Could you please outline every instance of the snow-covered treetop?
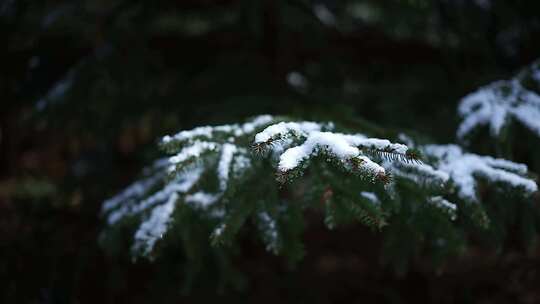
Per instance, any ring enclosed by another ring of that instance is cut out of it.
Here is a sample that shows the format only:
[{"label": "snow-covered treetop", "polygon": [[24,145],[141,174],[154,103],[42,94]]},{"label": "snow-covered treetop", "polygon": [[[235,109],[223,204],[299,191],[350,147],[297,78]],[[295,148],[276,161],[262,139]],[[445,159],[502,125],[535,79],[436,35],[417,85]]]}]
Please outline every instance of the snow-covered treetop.
[{"label": "snow-covered treetop", "polygon": [[[249,217],[253,221],[268,249],[277,253],[283,250],[285,230],[296,223],[281,218],[291,217],[291,208],[279,195],[278,187],[305,173],[313,165],[306,176],[310,185],[293,189],[302,198],[314,197],[309,203],[312,208],[320,208],[320,201],[325,202],[327,216],[325,220],[329,227],[334,225],[337,210],[343,209],[347,216],[352,216],[365,224],[379,228],[385,225],[395,203],[403,201],[408,204],[421,204],[419,209],[432,207],[447,215],[448,220],[456,219],[459,202],[449,202],[449,197],[456,197],[463,201],[479,202],[482,198],[477,195],[477,178],[507,186],[523,193],[537,192],[537,185],[526,176],[526,166],[508,161],[463,152],[457,145],[437,145],[417,146],[409,139],[400,140],[406,144],[392,142],[386,139],[370,138],[362,134],[347,134],[339,132],[334,124],[302,121],[291,121],[284,118],[262,115],[242,124],[200,127],[162,138],[161,147],[171,155],[157,161],[145,171],[142,178],[103,204],[102,211],[110,228],[135,218],[139,223],[134,235],[132,250],[134,255],[150,256],[159,240],[169,232],[172,225],[182,225],[178,210],[186,208],[198,212],[211,223],[211,242],[218,244],[234,235]],[[412,197],[405,191],[411,187],[418,189]],[[268,169],[275,168],[279,182]],[[418,159],[421,154],[428,156],[422,162]],[[344,181],[339,174],[347,174]]]},{"label": "snow-covered treetop", "polygon": [[518,122],[540,137],[540,97],[539,93],[540,85],[540,61],[537,61],[522,71],[515,77],[509,80],[505,80],[497,81],[481,88],[463,98],[458,107],[458,112],[462,120],[457,132],[458,138],[463,139],[475,129],[484,126],[488,126],[492,135],[496,137],[500,136],[502,128],[511,121]]}]

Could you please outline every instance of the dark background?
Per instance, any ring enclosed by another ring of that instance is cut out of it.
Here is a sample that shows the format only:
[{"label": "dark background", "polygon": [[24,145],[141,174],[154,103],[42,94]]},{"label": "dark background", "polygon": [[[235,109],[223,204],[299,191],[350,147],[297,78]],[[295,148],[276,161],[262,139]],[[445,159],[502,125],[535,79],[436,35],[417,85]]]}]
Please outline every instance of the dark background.
[{"label": "dark background", "polygon": [[[442,143],[455,141],[456,105],[462,96],[491,81],[510,77],[540,54],[540,1],[462,0],[313,1],[297,0],[67,1],[2,0],[0,8],[0,303],[146,303],[151,301],[179,303],[218,301],[341,303],[359,302],[418,303],[540,303],[540,251],[514,245],[510,240],[500,253],[478,247],[436,269],[418,257],[404,274],[380,263],[380,235],[359,226],[328,231],[314,214],[305,235],[307,257],[292,269],[284,260],[265,251],[262,245],[241,239],[234,264],[239,272],[239,283],[233,287],[221,285],[213,272],[206,273],[186,290],[181,264],[173,254],[153,263],[107,254],[97,243],[103,223],[99,215],[100,203],[134,179],[142,167],[158,156],[157,137],[197,125],[237,122],[251,115],[267,113],[336,119],[362,119],[375,127],[417,132]],[[291,85],[291,75],[303,75],[299,85]]]}]

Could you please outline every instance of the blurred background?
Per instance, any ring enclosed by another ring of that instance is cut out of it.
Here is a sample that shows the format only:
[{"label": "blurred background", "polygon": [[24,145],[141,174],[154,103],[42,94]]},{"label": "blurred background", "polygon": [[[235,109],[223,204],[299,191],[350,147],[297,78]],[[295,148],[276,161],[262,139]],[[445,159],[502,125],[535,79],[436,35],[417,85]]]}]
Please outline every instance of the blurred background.
[{"label": "blurred background", "polygon": [[0,5],[0,213],[0,303],[198,303],[209,301],[277,303],[284,302],[336,303],[353,302],[402,303],[540,303],[540,250],[528,251],[509,244],[503,252],[473,250],[444,270],[431,268],[418,258],[405,273],[397,273],[379,262],[380,235],[360,226],[327,231],[319,219],[309,224],[305,237],[306,259],[293,266],[265,251],[262,245],[243,241],[233,262],[239,278],[234,286],[223,286],[212,271],[204,274],[187,289],[180,256],[172,256],[153,263],[144,260],[133,262],[125,255],[109,256],[97,243],[104,221],[99,215],[101,203],[135,178],[140,170],[160,154],[155,144],[160,136],[200,125],[237,122],[255,114],[281,114],[342,120],[358,119],[374,127],[420,133],[439,143],[454,142],[457,123],[456,107],[461,97],[481,86],[497,79],[506,79],[540,55],[540,1],[533,0],[178,0],[174,1],[106,0],[1,0]]}]

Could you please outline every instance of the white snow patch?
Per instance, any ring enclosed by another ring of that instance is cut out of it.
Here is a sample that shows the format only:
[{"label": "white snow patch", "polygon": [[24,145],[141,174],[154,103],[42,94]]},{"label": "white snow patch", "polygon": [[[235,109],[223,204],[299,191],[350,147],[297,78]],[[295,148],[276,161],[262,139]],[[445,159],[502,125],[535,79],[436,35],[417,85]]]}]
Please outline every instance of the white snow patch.
[{"label": "white snow patch", "polygon": [[529,193],[536,192],[538,188],[535,182],[525,177],[519,175],[526,171],[526,166],[505,160],[493,158],[489,156],[481,156],[469,153],[464,153],[460,147],[455,145],[428,145],[423,148],[424,152],[439,159],[437,169],[448,173],[451,179],[457,187],[457,195],[463,199],[476,202],[478,200],[476,192],[476,185],[475,176],[479,175],[491,182],[499,182],[507,184],[512,187],[520,188]]},{"label": "white snow patch", "polygon": [[187,195],[185,199],[185,202],[192,205],[197,208],[204,209],[205,209],[214,204],[221,196],[220,194],[213,194],[200,191],[193,194]]},{"label": "white snow patch", "polygon": [[156,185],[164,179],[165,173],[160,170],[168,165],[168,160],[165,158],[156,160],[153,165],[143,170],[147,176],[141,180],[133,183],[126,188],[121,192],[113,197],[105,201],[102,206],[102,213],[106,213],[122,204],[129,204],[141,199],[145,195]]},{"label": "white snow patch", "polygon": [[133,250],[137,251],[142,250],[144,255],[150,254],[156,242],[163,237],[163,234],[167,231],[169,223],[171,222],[171,216],[175,208],[175,205],[180,196],[176,193],[172,193],[167,200],[165,204],[158,206],[152,210],[151,214],[139,227],[135,234],[134,239]]},{"label": "white snow patch", "polygon": [[187,160],[194,157],[198,157],[204,152],[217,149],[218,144],[211,142],[205,142],[197,141],[192,145],[182,149],[178,154],[169,158],[169,163],[171,164],[171,168],[174,169],[174,166]]},{"label": "white snow patch", "polygon": [[359,149],[350,145],[343,135],[329,132],[311,132],[307,139],[302,145],[287,149],[281,156],[278,168],[281,171],[288,171],[295,168],[304,160],[308,159],[313,154],[322,149],[326,150],[340,160],[345,160],[350,159],[359,155]]},{"label": "white snow patch", "polygon": [[445,199],[441,196],[433,196],[428,199],[428,203],[440,209],[449,214],[451,220],[455,220],[457,217],[457,208],[456,204],[452,203]]},{"label": "white snow patch", "polygon": [[218,177],[221,191],[226,191],[227,185],[229,178],[229,174],[231,167],[231,163],[233,159],[233,156],[237,150],[237,148],[234,144],[225,143],[222,147],[222,151],[220,160],[218,164]]},{"label": "white snow patch", "polygon": [[408,179],[416,183],[427,183],[435,185],[441,187],[446,183],[447,183],[450,177],[446,172],[433,168],[432,166],[425,163],[413,163],[395,162],[385,161],[382,166],[393,174],[393,175]]},{"label": "white snow patch", "polygon": [[266,243],[266,250],[271,252],[277,253],[279,241],[279,235],[277,227],[276,222],[267,212],[261,212],[257,214],[260,221],[260,228],[264,235],[264,239]]},{"label": "white snow patch", "polygon": [[158,191],[147,198],[134,204],[123,204],[121,207],[110,213],[107,219],[109,225],[112,225],[127,216],[139,213],[153,206],[164,202],[168,200],[170,196],[176,193],[186,193],[194,186],[199,179],[202,173],[202,167],[197,167],[189,171],[186,171],[178,175],[175,180],[166,185],[162,190]]},{"label": "white snow patch", "polygon": [[[489,126],[490,131],[493,136],[499,136],[502,129],[506,124],[510,118],[522,124],[540,137],[540,95],[523,87],[520,82],[526,73],[521,73],[516,78],[506,81],[497,81],[481,88],[463,98],[458,107],[458,113],[463,119],[457,131],[458,138],[463,138],[476,128],[485,125]],[[534,79],[535,73],[540,73],[538,68],[531,71]]]},{"label": "white snow patch", "polygon": [[255,143],[262,143],[266,142],[271,139],[278,137],[281,139],[286,138],[292,133],[295,136],[306,136],[310,133],[308,132],[319,131],[322,129],[323,125],[313,122],[281,122],[269,126],[255,136]]},{"label": "white snow patch", "polygon": [[[359,158],[361,167],[375,174],[385,174],[385,169],[372,161],[367,157],[362,155],[357,146],[379,147],[388,144],[392,144],[389,141],[377,139],[367,139],[362,136],[356,135],[348,135],[337,133],[313,131],[309,135],[303,144],[286,150],[280,157],[278,169],[283,172],[295,169],[300,163],[323,150],[339,160],[344,162],[353,158]],[[406,146],[402,145],[396,144],[396,148],[400,150],[405,149],[406,152]]]},{"label": "white snow patch", "polygon": [[380,201],[377,195],[373,192],[362,191],[360,194],[362,197],[368,200],[372,203],[376,205],[380,205],[381,202]]},{"label": "white snow patch", "polygon": [[155,175],[136,182],[132,184],[120,193],[104,202],[102,208],[102,212],[107,212],[117,207],[122,204],[142,198],[150,189],[158,183],[164,178],[165,174],[159,173]]},{"label": "white snow patch", "polygon": [[[205,126],[199,127],[189,130],[182,131],[172,136],[167,135],[162,138],[162,142],[166,144],[175,141],[182,142],[187,141],[191,141],[197,138],[213,139],[214,133],[224,133],[238,137],[251,133],[258,129],[258,128],[270,123],[274,118],[270,115],[261,115],[243,124],[235,124],[215,126]],[[234,139],[233,137],[229,137],[229,139]]]},{"label": "white snow patch", "polygon": [[178,141],[182,141],[190,139],[197,137],[202,137],[202,136],[210,138],[212,137],[212,127],[208,126],[204,126],[202,127],[198,127],[191,130],[188,130],[182,131],[173,136],[168,136],[170,135],[165,136],[162,138],[162,142],[167,143],[171,142],[173,139]]},{"label": "white snow patch", "polygon": [[232,167],[232,171],[235,177],[237,177],[247,169],[251,167],[251,161],[249,157],[248,158],[249,153],[246,149],[237,147],[238,152],[235,157],[233,161]]}]

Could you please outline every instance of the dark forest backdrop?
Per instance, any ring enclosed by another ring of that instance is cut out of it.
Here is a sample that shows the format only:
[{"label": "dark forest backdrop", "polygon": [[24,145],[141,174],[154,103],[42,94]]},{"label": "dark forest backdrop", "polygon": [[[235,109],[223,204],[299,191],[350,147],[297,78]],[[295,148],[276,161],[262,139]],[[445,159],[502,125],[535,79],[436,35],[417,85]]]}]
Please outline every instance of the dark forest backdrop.
[{"label": "dark forest backdrop", "polygon": [[[104,222],[98,215],[102,202],[132,180],[142,167],[157,157],[156,138],[179,130],[200,125],[234,122],[261,113],[324,117],[340,121],[352,119],[378,127],[415,132],[429,136],[434,142],[454,142],[457,123],[456,107],[460,98],[478,87],[494,80],[508,78],[540,55],[540,1],[477,0],[473,1],[423,0],[239,0],[124,1],[120,0],[51,1],[0,0],[0,214],[0,303],[95,303],[200,302],[222,296],[220,301],[297,302],[325,303],[356,302],[420,303],[424,302],[473,303],[540,303],[540,251],[508,241],[503,250],[474,248],[442,269],[434,269],[419,257],[404,274],[379,263],[380,235],[358,225],[329,231],[316,219],[304,235],[307,256],[292,269],[285,260],[267,253],[261,245],[244,241],[234,262],[239,274],[236,286],[223,286],[211,271],[187,289],[178,257],[170,256],[154,263],[142,260],[135,263],[125,256],[110,256],[97,243]],[[516,160],[538,167],[536,158],[517,153]],[[482,153],[493,152],[488,144],[476,147]]]}]

